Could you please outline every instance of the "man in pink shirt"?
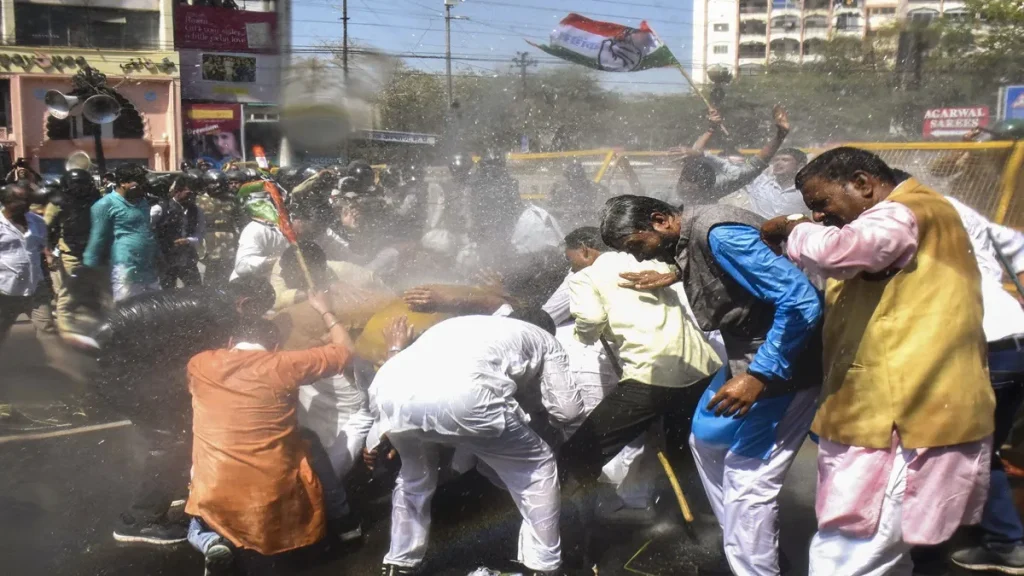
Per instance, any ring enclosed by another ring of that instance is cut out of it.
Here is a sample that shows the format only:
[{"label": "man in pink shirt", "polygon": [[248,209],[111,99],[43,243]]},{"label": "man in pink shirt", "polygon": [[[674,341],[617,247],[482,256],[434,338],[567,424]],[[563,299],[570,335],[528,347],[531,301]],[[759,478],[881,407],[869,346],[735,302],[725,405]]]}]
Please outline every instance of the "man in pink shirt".
[{"label": "man in pink shirt", "polygon": [[912,546],[938,544],[949,538],[959,525],[978,523],[987,492],[994,398],[987,380],[980,275],[967,234],[954,207],[940,195],[910,178],[899,184],[892,170],[873,153],[853,148],[838,148],[822,154],[799,172],[795,181],[817,224],[800,215],[778,217],[762,225],[763,240],[785,254],[809,275],[827,278],[823,340],[825,375],[820,407],[811,428],[820,438],[816,511],[819,529],[810,546],[810,576],[911,574],[912,566],[908,553]]}]

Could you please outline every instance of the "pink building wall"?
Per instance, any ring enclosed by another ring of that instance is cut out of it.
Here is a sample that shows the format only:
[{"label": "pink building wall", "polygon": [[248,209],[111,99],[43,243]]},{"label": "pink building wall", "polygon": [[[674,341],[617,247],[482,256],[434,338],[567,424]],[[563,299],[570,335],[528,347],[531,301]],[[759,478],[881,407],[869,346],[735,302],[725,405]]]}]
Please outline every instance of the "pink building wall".
[{"label": "pink building wall", "polygon": [[[175,170],[181,158],[180,87],[176,78],[133,78],[119,85],[115,77],[107,83],[133,104],[143,118],[144,134],[143,139],[121,139],[103,138],[104,155],[108,159],[146,159],[150,170]],[[92,136],[68,140],[48,140],[45,128],[48,113],[42,99],[46,90],[55,89],[67,93],[71,88],[70,76],[18,74],[6,76],[11,82],[12,130],[6,143],[12,150],[12,159],[26,156],[37,170],[40,158],[65,158],[77,150],[86,151],[95,161],[96,155]]]}]

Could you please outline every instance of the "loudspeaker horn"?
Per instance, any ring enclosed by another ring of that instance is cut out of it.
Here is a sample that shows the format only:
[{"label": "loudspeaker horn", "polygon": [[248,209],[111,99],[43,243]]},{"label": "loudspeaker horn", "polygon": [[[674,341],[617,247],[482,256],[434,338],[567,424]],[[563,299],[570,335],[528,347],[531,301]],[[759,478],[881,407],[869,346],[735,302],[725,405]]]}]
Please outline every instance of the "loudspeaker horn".
[{"label": "loudspeaker horn", "polygon": [[65,170],[68,171],[75,169],[90,170],[92,166],[91,157],[85,152],[80,150],[71,154],[67,159],[65,165]]},{"label": "loudspeaker horn", "polygon": [[72,109],[79,104],[80,99],[76,96],[66,95],[57,90],[49,90],[45,92],[44,103],[47,107],[49,114],[59,119],[66,119],[70,114]]},{"label": "loudspeaker horn", "polygon": [[104,94],[98,94],[87,98],[83,105],[83,116],[91,122],[98,124],[107,124],[112,122],[118,118],[121,112],[121,105],[111,96]]}]

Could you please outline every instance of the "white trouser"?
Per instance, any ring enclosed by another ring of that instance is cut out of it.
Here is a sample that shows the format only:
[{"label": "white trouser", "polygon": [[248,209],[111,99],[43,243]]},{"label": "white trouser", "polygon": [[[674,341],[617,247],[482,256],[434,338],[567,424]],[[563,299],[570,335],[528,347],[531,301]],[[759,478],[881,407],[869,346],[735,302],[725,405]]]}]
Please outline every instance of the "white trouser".
[{"label": "white trouser", "polygon": [[912,546],[903,541],[902,527],[902,512],[909,458],[914,451],[901,449],[895,460],[889,477],[876,531],[872,537],[864,539],[846,536],[835,530],[817,532],[811,542],[809,554],[809,576],[909,576],[913,573],[913,564],[908,553]]},{"label": "white trouser", "polygon": [[299,402],[298,419],[301,426],[316,433],[329,458],[338,478],[342,480],[359,460],[369,432],[375,421],[369,411],[367,394],[341,374],[299,388]]},{"label": "white trouser", "polygon": [[404,567],[415,567],[422,561],[426,551],[430,522],[430,503],[437,485],[440,446],[452,446],[472,454],[492,470],[507,488],[523,518],[518,545],[518,560],[529,569],[544,571],[558,569],[561,563],[559,527],[560,498],[555,457],[548,445],[531,429],[512,414],[505,414],[505,431],[497,437],[479,437],[444,435],[416,430],[388,434],[392,444],[401,456],[402,466],[393,491],[390,550],[383,560],[387,563]]},{"label": "white trouser", "polygon": [[711,444],[698,440],[691,434],[690,444],[705,491],[723,531],[725,555],[733,573],[739,576],[778,576],[780,572],[778,561],[778,497],[785,477],[807,435],[816,410],[819,390],[815,389],[798,391],[777,426],[775,444],[767,460],[739,455],[730,451],[728,445]]}]

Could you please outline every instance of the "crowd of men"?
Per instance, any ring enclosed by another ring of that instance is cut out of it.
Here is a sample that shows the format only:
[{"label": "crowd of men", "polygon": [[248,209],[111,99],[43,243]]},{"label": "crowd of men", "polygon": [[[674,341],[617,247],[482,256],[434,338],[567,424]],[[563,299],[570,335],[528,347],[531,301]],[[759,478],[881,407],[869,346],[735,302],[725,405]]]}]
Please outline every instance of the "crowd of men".
[{"label": "crowd of men", "polygon": [[[815,157],[782,145],[790,129],[785,110],[774,109],[774,131],[762,150],[750,158],[717,157],[702,150],[722,121],[714,112],[707,135],[683,152],[676,189],[649,196],[608,194],[574,161],[545,207],[523,199],[501,153],[455,154],[441,195],[427,193],[426,170],[417,164],[375,171],[366,161],[322,168],[195,170],[159,175],[129,164],[115,170],[107,191],[85,170],[69,170],[58,185],[40,186],[23,179],[0,188],[0,342],[20,314],[29,312],[38,327],[98,356],[95,396],[129,418],[149,445],[132,501],[112,531],[117,541],[169,545],[187,541],[204,555],[207,574],[224,574],[329,540],[353,542],[361,538],[363,505],[348,498],[347,483],[358,468],[394,471],[389,547],[380,572],[386,576],[428,573],[432,497],[441,481],[473,470],[508,491],[523,518],[515,554],[523,572],[536,575],[568,574],[575,568],[562,554],[563,503],[578,510],[576,522],[600,514],[652,519],[659,457],[677,463],[688,446],[723,536],[724,560],[701,573],[780,575],[778,497],[787,473],[810,431],[818,449],[817,532],[809,547],[811,575],[911,574],[911,548],[944,543],[961,525],[980,524],[978,545],[955,552],[951,561],[968,569],[1024,574],[1024,532],[999,455],[1024,396],[1024,310],[1002,281],[1024,274],[1024,234],[997,224],[861,149],[839,147]],[[183,501],[187,524],[171,513]]]}]

